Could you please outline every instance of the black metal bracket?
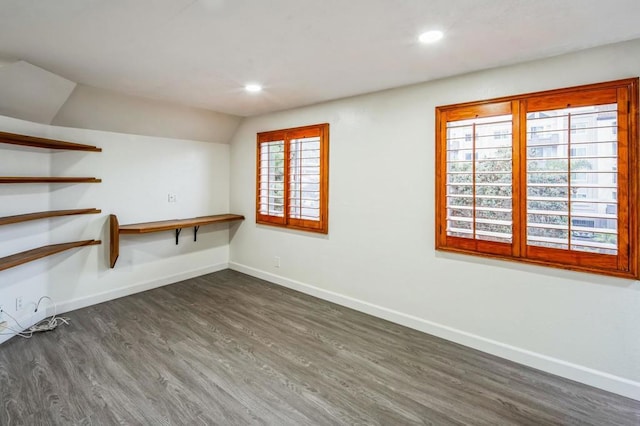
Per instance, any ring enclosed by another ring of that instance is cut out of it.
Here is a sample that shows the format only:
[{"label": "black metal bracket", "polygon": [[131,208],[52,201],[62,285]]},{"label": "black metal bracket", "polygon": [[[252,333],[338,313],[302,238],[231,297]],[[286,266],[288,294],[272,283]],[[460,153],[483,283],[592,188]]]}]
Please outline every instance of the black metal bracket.
[{"label": "black metal bracket", "polygon": [[[175,231],[176,245],[180,244],[179,243],[179,236],[182,230],[182,228],[176,228]],[[199,230],[200,226],[194,226],[194,242],[197,241],[197,234]]]},{"label": "black metal bracket", "polygon": [[[182,230],[182,228],[176,228],[175,231],[176,245],[180,244],[179,243],[179,236]],[[200,226],[194,226],[194,242],[197,241],[197,234],[199,230]]]}]

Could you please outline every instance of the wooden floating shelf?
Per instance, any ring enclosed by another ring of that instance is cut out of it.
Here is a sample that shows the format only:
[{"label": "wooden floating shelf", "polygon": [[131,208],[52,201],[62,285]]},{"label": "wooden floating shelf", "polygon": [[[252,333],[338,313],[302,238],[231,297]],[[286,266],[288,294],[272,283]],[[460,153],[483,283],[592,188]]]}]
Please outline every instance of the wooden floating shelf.
[{"label": "wooden floating shelf", "polygon": [[94,146],[68,142],[56,140],[37,137],[16,134],[4,132],[0,132],[0,143],[24,146],[48,149],[50,149],[96,152],[102,152],[101,148]]},{"label": "wooden floating shelf", "polygon": [[18,177],[0,176],[0,184],[32,183],[100,183],[102,180],[94,177]]},{"label": "wooden floating shelf", "polygon": [[[85,240],[58,244],[48,245],[0,258],[0,271],[24,264],[74,248],[101,244],[100,240]],[[81,144],[4,132],[0,132],[0,144],[5,144],[47,149],[96,152],[100,152],[103,150],[95,146]],[[53,217],[101,213],[98,208],[83,209],[44,211],[11,216],[0,217],[0,225],[5,225]],[[101,179],[93,177],[44,177],[22,176],[0,176],[0,184],[35,183],[100,183]]]},{"label": "wooden floating shelf", "polygon": [[200,226],[218,223],[226,223],[244,220],[244,215],[228,214],[222,214],[218,215],[206,216],[186,219],[179,219],[124,225],[120,226],[116,215],[110,215],[110,268],[114,267],[119,255],[119,234],[143,234],[171,230],[175,230],[176,244],[178,244],[179,235],[182,229],[186,227],[194,227],[194,242],[197,238],[197,233]]},{"label": "wooden floating shelf", "polygon": [[72,242],[45,246],[14,254],[6,257],[0,258],[0,271],[4,270],[30,262],[49,256],[74,248],[101,244],[101,240],[85,240],[83,241]]},{"label": "wooden floating shelf", "polygon": [[47,211],[3,217],[0,217],[0,226],[5,225],[29,221],[47,218],[65,216],[89,214],[96,214],[101,212],[101,210],[93,208],[87,209],[62,210],[52,211]]}]

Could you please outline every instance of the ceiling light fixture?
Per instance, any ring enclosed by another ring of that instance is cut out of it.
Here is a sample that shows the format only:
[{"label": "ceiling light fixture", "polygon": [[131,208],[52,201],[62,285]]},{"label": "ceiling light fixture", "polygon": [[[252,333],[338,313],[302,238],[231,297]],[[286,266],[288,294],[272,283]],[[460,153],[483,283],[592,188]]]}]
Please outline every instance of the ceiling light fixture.
[{"label": "ceiling light fixture", "polygon": [[262,91],[262,86],[259,84],[254,83],[250,83],[245,85],[245,89],[247,92],[256,93]]},{"label": "ceiling light fixture", "polygon": [[428,44],[436,42],[443,38],[443,31],[433,30],[432,31],[428,31],[424,33],[423,33],[419,36],[419,40],[421,43]]}]

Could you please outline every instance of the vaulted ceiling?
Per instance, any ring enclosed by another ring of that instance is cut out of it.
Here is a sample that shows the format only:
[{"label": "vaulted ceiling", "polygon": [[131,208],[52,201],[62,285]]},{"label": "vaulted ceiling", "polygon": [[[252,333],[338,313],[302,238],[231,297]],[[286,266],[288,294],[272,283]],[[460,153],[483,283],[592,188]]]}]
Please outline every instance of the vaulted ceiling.
[{"label": "vaulted ceiling", "polygon": [[[556,55],[586,48],[640,37],[640,0],[245,0],[1,0],[0,5],[0,63],[23,60],[74,82],[143,97],[169,101],[236,115],[248,116],[440,78],[472,71]],[[444,31],[444,38],[436,45],[420,45],[416,36],[430,28]],[[261,82],[265,89],[259,94],[246,93],[242,87],[249,82]]]}]

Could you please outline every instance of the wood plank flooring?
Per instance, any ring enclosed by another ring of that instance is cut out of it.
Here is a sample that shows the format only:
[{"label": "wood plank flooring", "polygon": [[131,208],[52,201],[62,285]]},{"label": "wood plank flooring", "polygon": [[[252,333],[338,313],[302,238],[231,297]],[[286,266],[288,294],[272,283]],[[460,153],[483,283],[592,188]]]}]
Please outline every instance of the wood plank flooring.
[{"label": "wood plank flooring", "polygon": [[353,424],[382,425],[426,424],[443,425],[640,425],[640,402],[635,401],[522,366],[232,271],[228,270],[68,313],[72,325],[25,340],[17,337],[0,346],[0,425],[103,425],[120,424],[143,425],[248,425],[330,425]]}]

